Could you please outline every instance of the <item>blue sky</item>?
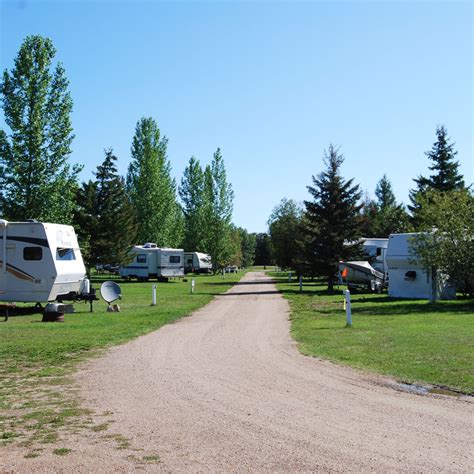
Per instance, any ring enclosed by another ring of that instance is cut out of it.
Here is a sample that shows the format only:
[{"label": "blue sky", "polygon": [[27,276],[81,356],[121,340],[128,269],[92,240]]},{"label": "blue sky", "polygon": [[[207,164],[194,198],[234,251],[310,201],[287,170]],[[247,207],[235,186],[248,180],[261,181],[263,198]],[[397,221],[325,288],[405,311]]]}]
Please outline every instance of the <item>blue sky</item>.
[{"label": "blue sky", "polygon": [[65,66],[74,103],[73,124],[76,136],[71,160],[85,165],[81,178],[87,180],[103,158],[103,149],[112,146],[119,158],[119,170],[125,175],[130,157],[130,147],[136,121],[143,116],[153,116],[169,140],[168,155],[178,182],[191,154],[206,165],[220,146],[235,192],[234,222],[250,231],[264,231],[271,210],[284,196],[300,201],[308,198],[306,187],[323,168],[322,155],[329,142],[340,146],[345,158],[342,173],[373,195],[376,183],[385,172],[391,179],[397,198],[406,203],[413,176],[428,174],[429,161],[424,154],[434,144],[436,124],[444,124],[455,143],[462,171],[468,182],[473,182],[473,8],[471,2],[389,2],[383,1],[315,2],[116,2],[108,1],[85,2],[1,1],[0,68],[11,68],[23,38],[30,33],[50,37],[57,48],[57,57]]}]

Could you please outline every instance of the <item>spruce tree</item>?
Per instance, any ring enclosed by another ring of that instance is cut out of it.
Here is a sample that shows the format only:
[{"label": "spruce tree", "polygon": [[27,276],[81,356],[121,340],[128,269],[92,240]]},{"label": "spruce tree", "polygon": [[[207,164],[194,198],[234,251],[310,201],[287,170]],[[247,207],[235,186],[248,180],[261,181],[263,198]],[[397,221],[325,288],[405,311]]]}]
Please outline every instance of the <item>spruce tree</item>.
[{"label": "spruce tree", "polygon": [[386,238],[393,233],[407,232],[410,228],[408,215],[403,204],[397,203],[392,187],[391,183],[385,173],[376,186],[375,193],[377,199],[376,204],[376,211],[374,215],[372,226],[373,233],[369,236]]},{"label": "spruce tree", "polygon": [[72,218],[79,166],[70,167],[68,160],[71,150],[71,144],[74,137],[71,122],[72,101],[68,88],[69,84],[63,66],[58,62],[53,69],[53,61],[56,51],[50,39],[37,35],[27,37],[22,44],[11,71],[5,70],[0,88],[5,121],[10,130],[10,135],[4,130],[0,130],[0,168],[3,168],[2,185],[2,211],[5,217],[11,220],[24,220],[30,218],[61,223],[69,223]]},{"label": "spruce tree", "polygon": [[161,136],[158,126],[153,118],[143,118],[137,123],[131,151],[132,160],[129,166],[127,177],[127,186],[137,218],[138,228],[137,235],[139,243],[154,242],[161,246],[175,246],[181,244],[182,234],[182,221],[181,210],[176,200],[176,183],[171,177],[171,166],[167,157],[167,138]]},{"label": "spruce tree", "polygon": [[316,177],[312,176],[313,186],[306,187],[314,200],[304,202],[306,210],[305,223],[305,230],[307,237],[306,259],[313,274],[325,275],[328,282],[328,291],[332,291],[338,269],[339,260],[349,260],[360,252],[360,244],[357,243],[361,236],[360,221],[360,212],[362,205],[358,203],[362,195],[358,185],[353,185],[353,179],[344,180],[340,174],[340,168],[344,160],[343,155],[339,153],[339,149],[331,145],[323,158],[327,169]]},{"label": "spruce tree", "polygon": [[110,264],[116,266],[124,264],[129,260],[129,251],[135,240],[137,228],[134,211],[127,195],[123,178],[118,175],[116,164],[117,158],[114,154],[112,149],[107,149],[105,153],[105,158],[102,164],[97,167],[95,182],[84,183],[78,196],[78,208],[75,219],[80,231],[79,237],[88,243],[88,253],[87,262],[89,266]]},{"label": "spruce tree", "polygon": [[204,173],[198,160],[194,156],[190,158],[188,165],[185,170],[179,189],[179,194],[183,205],[184,223],[184,236],[183,243],[184,249],[191,251],[203,251],[204,247],[204,211],[203,207],[204,201]]},{"label": "spruce tree", "polygon": [[410,199],[411,203],[408,207],[412,214],[416,227],[419,223],[418,214],[420,210],[420,201],[424,193],[431,191],[447,192],[465,188],[463,176],[459,172],[459,162],[455,161],[457,153],[454,149],[454,144],[450,142],[446,129],[443,125],[436,128],[437,141],[433,144],[432,149],[424,154],[434,163],[428,168],[435,173],[428,177],[420,176],[413,181],[416,183],[416,188],[410,191]]}]

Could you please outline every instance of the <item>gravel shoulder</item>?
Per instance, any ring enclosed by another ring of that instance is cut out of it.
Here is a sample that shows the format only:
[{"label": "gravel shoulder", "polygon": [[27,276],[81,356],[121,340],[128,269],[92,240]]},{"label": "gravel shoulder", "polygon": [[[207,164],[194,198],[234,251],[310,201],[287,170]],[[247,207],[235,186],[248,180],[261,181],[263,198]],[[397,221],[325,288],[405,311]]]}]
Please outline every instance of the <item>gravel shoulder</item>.
[{"label": "gravel shoulder", "polygon": [[473,404],[471,400],[439,396],[422,396],[393,390],[390,379],[372,375],[299,354],[290,336],[289,307],[268,277],[258,271],[248,274],[232,289],[192,315],[126,344],[112,348],[104,357],[87,362],[76,376],[84,406],[94,410],[98,422],[104,420],[103,429],[86,436],[82,433],[66,435],[62,444],[73,450],[66,456],[46,455],[26,460],[18,450],[1,451],[0,472],[50,472],[213,471],[390,471],[396,470],[465,472],[474,471],[472,433],[473,425]]}]

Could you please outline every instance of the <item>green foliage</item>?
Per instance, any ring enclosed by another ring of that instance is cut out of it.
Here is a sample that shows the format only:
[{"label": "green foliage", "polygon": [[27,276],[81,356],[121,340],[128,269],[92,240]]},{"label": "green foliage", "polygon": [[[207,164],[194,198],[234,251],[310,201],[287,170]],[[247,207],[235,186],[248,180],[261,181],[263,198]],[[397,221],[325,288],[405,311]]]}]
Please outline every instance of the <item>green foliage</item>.
[{"label": "green foliage", "polygon": [[418,215],[423,197],[426,192],[431,190],[444,192],[462,189],[465,187],[463,177],[459,172],[459,162],[455,161],[455,157],[458,153],[454,149],[454,144],[449,143],[450,139],[448,138],[446,129],[443,125],[436,128],[437,141],[433,145],[431,151],[424,153],[433,163],[429,168],[434,173],[427,178],[422,176],[415,178],[416,188],[410,191],[410,200],[412,204],[408,206],[412,214],[415,226],[417,227],[419,223]]},{"label": "green foliage", "polygon": [[395,197],[390,180],[384,175],[377,184],[375,191],[376,201],[366,198],[364,202],[362,210],[363,234],[366,237],[377,237],[386,238],[393,233],[409,232],[410,228],[409,217],[403,204],[398,204]]},{"label": "green foliage", "polygon": [[184,233],[183,246],[185,250],[203,252],[205,247],[205,227],[204,204],[205,200],[204,191],[204,173],[198,160],[194,156],[190,158],[188,165],[185,170],[179,189],[179,194],[183,205],[184,227]]},{"label": "green foliage", "polygon": [[240,235],[241,247],[242,260],[240,266],[244,268],[247,268],[253,265],[255,258],[256,242],[256,238],[255,234],[249,234],[246,229],[240,228],[236,228]]},{"label": "green foliage", "polygon": [[129,166],[127,177],[127,186],[132,204],[134,208],[138,223],[137,238],[140,243],[154,242],[163,247],[173,247],[179,245],[182,240],[183,225],[182,212],[176,200],[176,183],[171,177],[171,166],[167,158],[167,138],[161,136],[158,126],[153,118],[143,118],[137,122],[131,150],[132,160]]},{"label": "green foliage", "polygon": [[273,249],[271,240],[270,236],[266,233],[257,233],[259,234],[254,234],[256,242],[255,251],[255,256],[254,265],[266,266],[274,263],[273,254]]},{"label": "green foliage", "polygon": [[53,61],[56,51],[50,39],[38,35],[26,37],[15,60],[14,68],[9,72],[5,70],[0,88],[1,92],[5,121],[12,133],[0,129],[0,164],[2,187],[2,211],[5,217],[11,220],[35,219],[60,223],[70,223],[73,211],[75,194],[77,187],[77,176],[81,168],[77,166],[69,167],[68,158],[71,153],[71,144],[74,137],[70,117],[73,104],[68,88],[69,84],[62,64],[58,63],[53,70]]},{"label": "green foliage", "polygon": [[204,174],[203,210],[205,235],[204,240],[205,252],[210,255],[215,269],[223,268],[229,263],[232,256],[234,243],[232,242],[231,227],[234,194],[231,184],[227,182],[226,172],[224,163],[219,147],[213,157],[211,165],[206,167]]},{"label": "green foliage", "polygon": [[428,191],[419,199],[420,207],[418,216],[420,223],[420,229],[425,231],[417,235],[412,244],[414,253],[425,268],[433,268],[449,276],[463,292],[472,294],[474,290],[474,278],[472,274],[474,266],[474,198],[471,191],[464,189],[446,192]]},{"label": "green foliage", "polygon": [[278,282],[277,287],[289,301],[291,310],[291,334],[298,343],[299,350],[305,354],[325,358],[338,363],[393,376],[404,382],[419,382],[451,387],[469,393],[474,393],[474,377],[472,371],[472,350],[473,330],[472,317],[474,306],[473,301],[444,301],[433,305],[421,300],[396,300],[383,295],[363,294],[351,294],[353,326],[350,330],[345,328],[345,314],[342,294],[328,295],[322,282],[303,281],[303,292],[299,291],[298,282],[290,283],[285,275],[272,275]]},{"label": "green foliage", "polygon": [[353,185],[353,179],[345,181],[340,174],[340,168],[344,160],[338,149],[330,145],[328,150],[325,154],[324,161],[326,165],[326,170],[320,173],[317,177],[313,177],[313,186],[308,186],[308,190],[314,201],[304,201],[306,211],[305,215],[304,230],[307,237],[305,255],[309,273],[313,275],[317,274],[327,276],[328,290],[332,291],[340,260],[349,260],[360,251],[360,244],[347,245],[347,242],[357,242],[361,235],[360,211],[363,205],[359,204],[361,194],[358,185]]},{"label": "green foliage", "polygon": [[135,214],[127,195],[123,178],[118,175],[115,163],[117,159],[111,148],[105,151],[105,160],[97,169],[95,182],[84,183],[78,193],[77,200],[78,204],[74,220],[77,225],[78,232],[81,243],[86,243],[87,248],[85,261],[88,269],[98,264],[107,264],[118,265],[125,264],[129,259],[129,251],[135,240],[137,226],[135,220]]},{"label": "green foliage", "polygon": [[273,252],[273,256],[277,265],[283,268],[295,268],[296,263],[301,253],[301,242],[298,240],[302,223],[303,210],[295,201],[284,198],[273,210],[268,220],[269,232],[272,244]]}]

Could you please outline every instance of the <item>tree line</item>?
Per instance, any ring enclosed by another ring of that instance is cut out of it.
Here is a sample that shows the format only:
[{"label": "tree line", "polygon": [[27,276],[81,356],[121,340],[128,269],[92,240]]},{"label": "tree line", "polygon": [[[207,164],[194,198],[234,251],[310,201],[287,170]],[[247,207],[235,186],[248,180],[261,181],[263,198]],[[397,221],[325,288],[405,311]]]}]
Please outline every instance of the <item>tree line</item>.
[{"label": "tree line", "polygon": [[5,70],[0,87],[4,117],[10,133],[0,129],[0,213],[5,219],[16,221],[35,219],[40,221],[73,224],[76,228],[87,267],[104,264],[119,265],[128,262],[130,246],[137,243],[153,242],[163,247],[182,247],[188,251],[198,251],[210,254],[216,269],[229,265],[247,266],[253,263],[256,238],[245,230],[232,225],[232,217],[234,193],[228,180],[223,157],[219,147],[214,154],[211,163],[203,167],[195,157],[191,157],[179,185],[171,175],[172,168],[167,153],[168,140],[161,132],[156,121],[151,117],[143,117],[137,122],[131,145],[131,160],[125,177],[118,175],[117,158],[112,148],[105,149],[105,157],[94,173],[95,178],[79,184],[79,175],[83,167],[69,165],[74,136],[71,120],[73,102],[68,88],[69,84],[62,63],[52,64],[57,51],[50,39],[36,35],[27,37],[21,46],[11,71]]},{"label": "tree line", "polygon": [[415,232],[420,234],[412,240],[414,260],[420,261],[426,269],[440,270],[451,277],[463,292],[472,294],[474,289],[474,278],[471,271],[474,266],[474,198],[471,186],[466,186],[455,158],[457,154],[445,128],[442,124],[436,128],[436,140],[431,150],[425,153],[431,163],[429,176],[419,176],[414,179],[415,187],[409,192],[410,204],[406,207],[396,199],[389,179],[385,174],[377,184],[375,190],[375,200],[362,196],[361,186],[352,179],[345,179],[340,171],[344,158],[338,147],[330,145],[323,158],[325,169],[312,179],[312,184],[306,187],[311,197],[301,205],[290,199],[284,198],[273,210],[268,221],[268,234],[260,234],[257,239],[256,262],[262,264],[275,263],[284,268],[292,268],[305,275],[324,277],[328,283],[328,290],[332,290],[337,277],[339,261],[363,259],[361,238],[368,237],[386,238],[392,233]]}]

